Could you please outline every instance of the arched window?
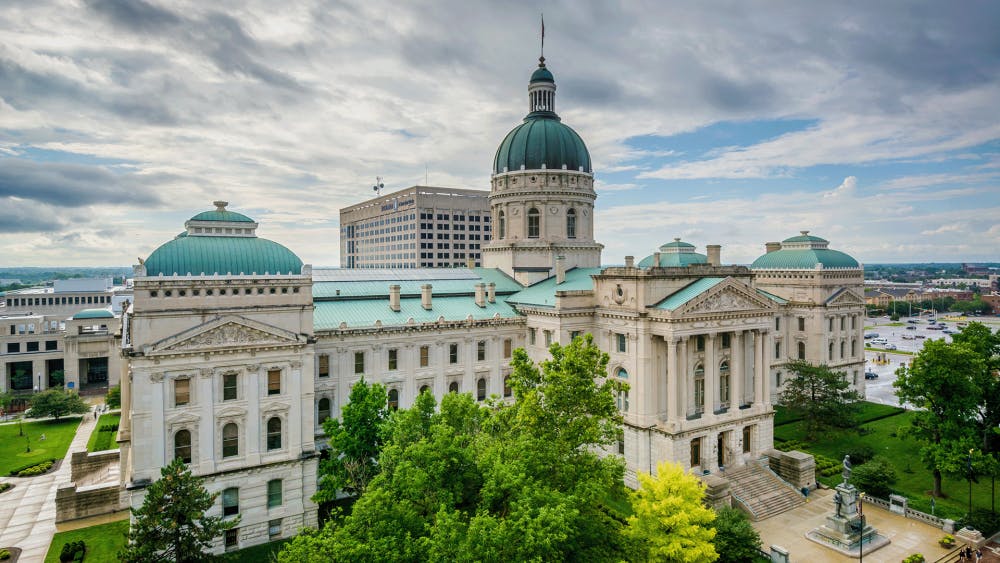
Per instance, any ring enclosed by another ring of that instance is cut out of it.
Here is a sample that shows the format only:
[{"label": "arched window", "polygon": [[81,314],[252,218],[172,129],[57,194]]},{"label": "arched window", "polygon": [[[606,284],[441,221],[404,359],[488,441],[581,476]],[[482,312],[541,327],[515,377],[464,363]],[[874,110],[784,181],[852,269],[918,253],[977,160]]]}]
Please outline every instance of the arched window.
[{"label": "arched window", "polygon": [[506,219],[504,211],[500,210],[498,216],[498,238],[502,240],[506,235]]},{"label": "arched window", "polygon": [[834,356],[834,344],[835,343],[831,342],[828,345],[828,360],[832,360]]},{"label": "arched window", "polygon": [[231,457],[239,455],[239,445],[238,426],[234,423],[228,423],[223,427],[222,438],[222,453],[223,457]]},{"label": "arched window", "polygon": [[857,352],[856,347],[857,349],[857,343],[856,339],[852,339],[851,344],[851,355],[852,357],[856,356]]},{"label": "arched window", "polygon": [[628,379],[628,375],[627,371],[623,368],[618,368],[615,375],[619,378],[627,380]]},{"label": "arched window", "polygon": [[420,395],[421,394],[425,392],[429,392],[430,390],[429,386],[427,385],[422,385],[419,390]]},{"label": "arched window", "polygon": [[531,208],[528,212],[527,216],[528,226],[528,238],[539,238],[540,234],[540,212],[535,208]]},{"label": "arched window", "polygon": [[512,389],[509,382],[510,376],[505,376],[503,379],[503,384],[504,388],[503,390],[503,394],[505,398],[512,396]]},{"label": "arched window", "polygon": [[485,378],[480,378],[477,382],[477,400],[481,401],[485,400],[487,391],[487,386]]},{"label": "arched window", "polygon": [[845,356],[846,342],[841,340],[840,345],[840,359],[843,359]]},{"label": "arched window", "polygon": [[397,389],[390,389],[388,392],[388,405],[389,409],[394,410],[398,410],[399,406],[399,393]]},{"label": "arched window", "polygon": [[694,371],[694,384],[695,406],[696,413],[700,413],[704,411],[705,393],[705,387],[704,368],[701,364],[697,364]]},{"label": "arched window", "polygon": [[189,430],[184,429],[175,433],[174,438],[174,450],[175,458],[180,458],[185,463],[191,463],[191,434]]},{"label": "arched window", "polygon": [[721,406],[727,407],[730,403],[730,370],[728,361],[722,361],[719,367],[719,397]]},{"label": "arched window", "polygon": [[454,381],[449,384],[449,393],[458,393],[459,389],[459,383]]},{"label": "arched window", "polygon": [[577,218],[575,210],[576,209],[570,208],[567,212],[566,220],[567,238],[576,238],[576,226]]},{"label": "arched window", "polygon": [[324,397],[319,400],[318,405],[318,419],[320,425],[326,420],[330,418],[331,412],[331,404],[330,399]]},{"label": "arched window", "polygon": [[804,342],[799,342],[798,345],[798,359],[803,360],[807,359],[806,358],[806,346]]},{"label": "arched window", "polygon": [[267,450],[274,450],[282,448],[282,435],[281,437],[282,424],[280,418],[276,417],[271,417],[267,423],[267,434],[266,438],[267,444]]}]

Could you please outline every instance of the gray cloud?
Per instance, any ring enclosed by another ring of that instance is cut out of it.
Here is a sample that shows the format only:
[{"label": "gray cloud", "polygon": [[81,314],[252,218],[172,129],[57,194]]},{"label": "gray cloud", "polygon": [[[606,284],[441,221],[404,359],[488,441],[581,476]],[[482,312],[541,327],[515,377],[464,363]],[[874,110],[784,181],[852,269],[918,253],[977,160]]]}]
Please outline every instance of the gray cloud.
[{"label": "gray cloud", "polygon": [[65,163],[39,162],[14,158],[0,159],[0,198],[30,200],[60,207],[78,207],[96,204],[127,205],[156,205],[161,201],[154,193],[154,187],[166,180],[161,174],[143,177],[131,172],[115,173],[101,166]]}]

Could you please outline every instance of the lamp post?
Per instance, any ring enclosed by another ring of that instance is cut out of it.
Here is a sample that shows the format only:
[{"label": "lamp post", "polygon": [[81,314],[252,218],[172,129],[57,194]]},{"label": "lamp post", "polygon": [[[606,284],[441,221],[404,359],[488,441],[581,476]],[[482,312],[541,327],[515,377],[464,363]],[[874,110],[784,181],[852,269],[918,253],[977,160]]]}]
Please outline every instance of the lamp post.
[{"label": "lamp post", "polygon": [[970,448],[967,460],[967,465],[968,495],[968,515],[971,519],[972,505],[972,483],[973,477],[972,458],[972,454],[975,450]]},{"label": "lamp post", "polygon": [[863,501],[865,493],[860,491],[858,501],[858,512],[860,517],[860,521],[859,523],[860,527],[859,550],[859,563],[863,563],[863,547],[864,541],[865,519],[863,512]]}]

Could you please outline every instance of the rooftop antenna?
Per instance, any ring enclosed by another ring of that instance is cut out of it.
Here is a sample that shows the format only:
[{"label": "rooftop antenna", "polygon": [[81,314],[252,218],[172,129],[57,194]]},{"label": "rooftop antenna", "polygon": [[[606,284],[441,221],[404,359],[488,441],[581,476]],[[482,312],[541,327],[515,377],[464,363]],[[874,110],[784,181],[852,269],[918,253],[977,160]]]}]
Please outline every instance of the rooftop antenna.
[{"label": "rooftop antenna", "polygon": [[544,66],[544,60],[545,62],[544,53],[544,34],[545,30],[544,21],[544,15],[542,12],[541,17],[541,44],[539,62],[540,62],[540,66]]},{"label": "rooftop antenna", "polygon": [[377,176],[375,186],[374,184],[372,188],[376,195],[380,197],[381,191],[384,187],[383,179],[381,176]]}]

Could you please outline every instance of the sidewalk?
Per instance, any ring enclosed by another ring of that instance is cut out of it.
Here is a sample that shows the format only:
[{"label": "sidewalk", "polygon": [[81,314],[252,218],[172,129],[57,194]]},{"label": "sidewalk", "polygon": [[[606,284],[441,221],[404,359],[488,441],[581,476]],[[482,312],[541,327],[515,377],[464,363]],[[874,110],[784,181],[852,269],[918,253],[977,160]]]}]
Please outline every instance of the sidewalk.
[{"label": "sidewalk", "polygon": [[74,451],[86,450],[90,436],[97,424],[92,411],[85,414],[65,457],[59,469],[52,473],[36,477],[26,478],[0,478],[0,481],[7,481],[16,485],[13,489],[0,497],[0,547],[16,546],[22,549],[20,560],[26,563],[33,563],[43,561],[56,529],[55,521],[56,513],[56,493],[59,486],[71,482],[71,456]]}]

